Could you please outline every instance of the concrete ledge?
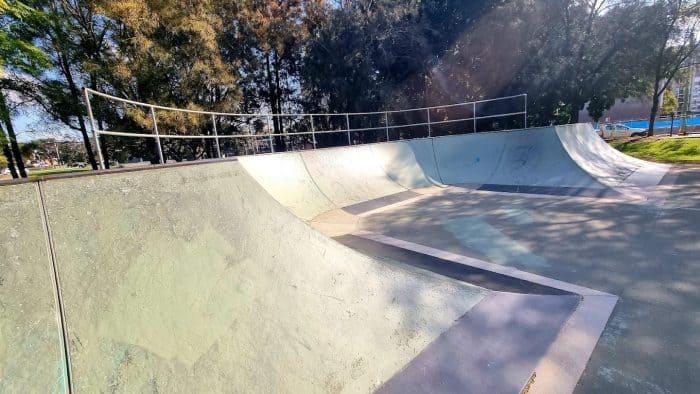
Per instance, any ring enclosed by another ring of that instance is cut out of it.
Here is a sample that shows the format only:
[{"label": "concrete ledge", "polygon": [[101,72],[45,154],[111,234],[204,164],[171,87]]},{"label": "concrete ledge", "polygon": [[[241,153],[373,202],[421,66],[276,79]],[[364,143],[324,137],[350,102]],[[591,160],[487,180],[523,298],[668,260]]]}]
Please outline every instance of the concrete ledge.
[{"label": "concrete ledge", "polygon": [[523,280],[573,293],[581,297],[578,307],[570,316],[547,351],[541,358],[532,372],[532,377],[525,391],[529,393],[562,393],[573,392],[618,300],[618,296],[518,270],[513,268],[487,262],[370,232],[357,232],[353,235],[431,256]]},{"label": "concrete ledge", "polygon": [[573,293],[547,286],[542,285],[484,269],[432,256],[396,246],[383,243],[349,234],[334,237],[335,240],[366,255],[385,257],[445,276],[494,291],[525,294],[558,295],[572,295]]},{"label": "concrete ledge", "polygon": [[528,382],[532,373],[532,368],[546,352],[559,330],[579,302],[579,296],[528,295],[497,292],[492,292],[453,326],[427,347],[402,370],[376,391],[381,394],[406,393],[457,393],[462,392],[485,393],[520,393]]}]

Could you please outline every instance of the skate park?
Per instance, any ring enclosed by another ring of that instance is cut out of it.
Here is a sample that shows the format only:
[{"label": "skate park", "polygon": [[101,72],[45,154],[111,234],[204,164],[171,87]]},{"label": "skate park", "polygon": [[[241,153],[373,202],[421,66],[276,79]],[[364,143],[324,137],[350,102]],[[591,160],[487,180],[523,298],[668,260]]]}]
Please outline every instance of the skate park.
[{"label": "skate park", "polygon": [[3,317],[0,391],[118,392],[561,392],[654,391],[659,381],[671,391],[687,391],[698,378],[692,371],[699,345],[695,336],[700,320],[692,307],[696,301],[697,277],[698,168],[646,162],[620,154],[601,140],[589,125],[580,124],[421,138],[322,149],[254,155],[7,183],[0,186],[0,206],[10,237],[1,243]]}]

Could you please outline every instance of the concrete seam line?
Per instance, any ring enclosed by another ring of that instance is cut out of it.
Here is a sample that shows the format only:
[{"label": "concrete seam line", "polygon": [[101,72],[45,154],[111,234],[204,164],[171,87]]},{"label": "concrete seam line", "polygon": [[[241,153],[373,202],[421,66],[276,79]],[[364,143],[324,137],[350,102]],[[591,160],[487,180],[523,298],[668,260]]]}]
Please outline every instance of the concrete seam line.
[{"label": "concrete seam line", "polygon": [[[382,170],[392,182],[396,184],[402,188],[409,191],[413,189],[398,182],[400,181],[391,176],[387,170],[386,166],[382,164],[382,160],[379,158],[379,154],[375,151],[374,147],[380,144],[372,144],[368,146],[372,155]],[[420,165],[417,165],[420,169],[424,178],[430,183],[429,177],[428,178]],[[404,143],[400,140],[398,141],[385,142],[381,144],[393,144]],[[413,160],[418,164],[418,160]],[[415,159],[415,154],[413,158]]]},{"label": "concrete seam line", "polygon": [[390,182],[396,185],[405,191],[412,190],[407,187],[400,184],[397,180],[390,176],[386,169],[384,165],[382,165],[380,160],[378,156],[374,150],[372,145],[368,145],[367,147],[373,159],[374,163]]},{"label": "concrete seam line", "polygon": [[503,157],[505,154],[509,144],[512,139],[512,135],[511,138],[506,139],[506,141],[502,144],[501,144],[499,153],[498,158],[495,165],[490,173],[487,177],[482,184],[491,183],[495,175],[495,174],[499,173],[499,169],[500,169],[502,165]]},{"label": "concrete seam line", "polygon": [[304,157],[303,152],[297,152],[304,168],[310,179],[313,184],[322,196],[333,206],[337,209],[343,208],[341,207],[329,198],[329,197],[320,187],[310,171],[307,165]]},{"label": "concrete seam line", "polygon": [[435,141],[435,137],[431,137],[433,138],[430,138],[432,151],[433,155],[433,159],[435,164],[436,171],[440,180],[441,184],[442,185],[446,185],[442,176],[437,158],[437,154],[435,150],[435,146],[434,141]]},{"label": "concrete seam line", "polygon": [[62,335],[62,347],[66,370],[66,377],[68,393],[73,393],[72,368],[70,356],[70,350],[68,333],[65,314],[64,305],[61,293],[60,281],[56,259],[55,250],[46,207],[44,194],[42,186],[43,181],[36,182],[41,213],[42,224],[44,225],[45,235],[51,263],[54,294],[56,302],[58,318]]}]

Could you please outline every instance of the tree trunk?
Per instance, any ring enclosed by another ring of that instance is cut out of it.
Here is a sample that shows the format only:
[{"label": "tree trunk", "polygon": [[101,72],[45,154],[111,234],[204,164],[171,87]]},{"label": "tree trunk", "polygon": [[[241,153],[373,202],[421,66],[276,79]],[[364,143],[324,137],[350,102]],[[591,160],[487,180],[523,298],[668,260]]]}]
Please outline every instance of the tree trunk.
[{"label": "tree trunk", "polygon": [[[87,156],[93,170],[97,170],[98,168],[92,148],[82,112],[77,114],[77,116],[82,137]],[[59,54],[59,56],[62,66],[64,76],[69,87],[70,92],[73,99],[77,103],[81,103],[81,97],[80,92],[73,78],[72,73],[70,70],[70,66],[67,62],[65,57],[63,54]]]},{"label": "tree trunk", "polygon": [[[280,111],[278,105],[279,101],[278,96],[278,91],[274,80],[273,79],[273,71],[269,51],[266,56],[266,73],[268,88],[269,103],[273,114],[278,114]],[[272,117],[274,132],[276,134],[281,134],[282,129],[280,116]],[[274,149],[279,152],[283,150],[282,138],[280,135],[273,138]]]},{"label": "tree trunk", "polygon": [[22,178],[26,178],[27,176],[22,157],[16,137],[10,116],[9,108],[7,107],[6,100],[4,93],[0,91],[0,111],[3,123],[5,124],[12,153],[14,157],[17,170]]},{"label": "tree trunk", "polygon": [[675,113],[671,113],[671,124],[669,132],[669,136],[673,136],[672,135],[675,119]]},{"label": "tree trunk", "polygon": [[8,167],[11,173],[13,179],[15,179],[19,178],[19,175],[16,170],[12,153],[8,144],[3,144],[2,149],[3,154],[4,154],[8,161]]},{"label": "tree trunk", "polygon": [[649,118],[649,125],[647,133],[648,138],[649,137],[653,136],[654,132],[654,125],[656,118],[659,106],[659,95],[655,94],[652,98],[652,105]]},{"label": "tree trunk", "polygon": [[[277,105],[278,113],[282,113],[282,95],[279,70],[280,72],[280,66],[277,51],[275,51],[274,58],[275,87],[275,96],[277,101]],[[282,151],[287,150],[284,141],[284,137],[280,136],[279,139],[279,147],[278,151]],[[280,133],[284,133],[283,125],[281,117],[277,117],[278,120]]]}]

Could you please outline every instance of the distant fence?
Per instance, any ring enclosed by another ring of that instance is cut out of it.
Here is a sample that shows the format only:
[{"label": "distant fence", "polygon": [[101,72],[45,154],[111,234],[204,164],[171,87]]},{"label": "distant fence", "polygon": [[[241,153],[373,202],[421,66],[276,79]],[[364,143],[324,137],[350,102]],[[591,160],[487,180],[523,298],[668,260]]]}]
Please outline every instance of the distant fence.
[{"label": "distant fence", "polygon": [[[373,112],[339,113],[230,113],[203,111],[154,105],[121,98],[86,88],[84,92],[90,122],[94,135],[101,167],[105,164],[100,139],[105,136],[154,139],[159,164],[165,163],[168,158],[167,140],[201,140],[203,149],[209,148],[205,158],[221,158],[226,156],[321,148],[418,138],[427,138],[448,135],[523,128],[527,128],[527,94],[523,94],[447,105],[408,109]],[[100,129],[93,113],[92,96],[97,96],[114,105],[121,106],[120,113],[133,111],[150,125],[150,133],[145,133],[145,129],[132,131],[126,130]],[[192,124],[185,134],[172,125],[178,121],[182,124]],[[159,121],[159,114],[167,112],[171,118],[168,122]]]},{"label": "distant fence", "polygon": [[[657,117],[654,124],[655,129],[665,129],[670,128],[673,123],[674,130],[682,125],[683,119],[681,115],[674,116],[676,117],[666,116],[661,116]],[[649,125],[649,121],[648,118],[645,119],[611,120],[607,122],[602,121],[599,123],[618,123],[623,124],[629,127],[636,128],[648,129]],[[693,127],[700,126],[700,115],[688,115],[686,118],[686,126]],[[594,128],[598,129],[598,123],[592,122]]]}]

